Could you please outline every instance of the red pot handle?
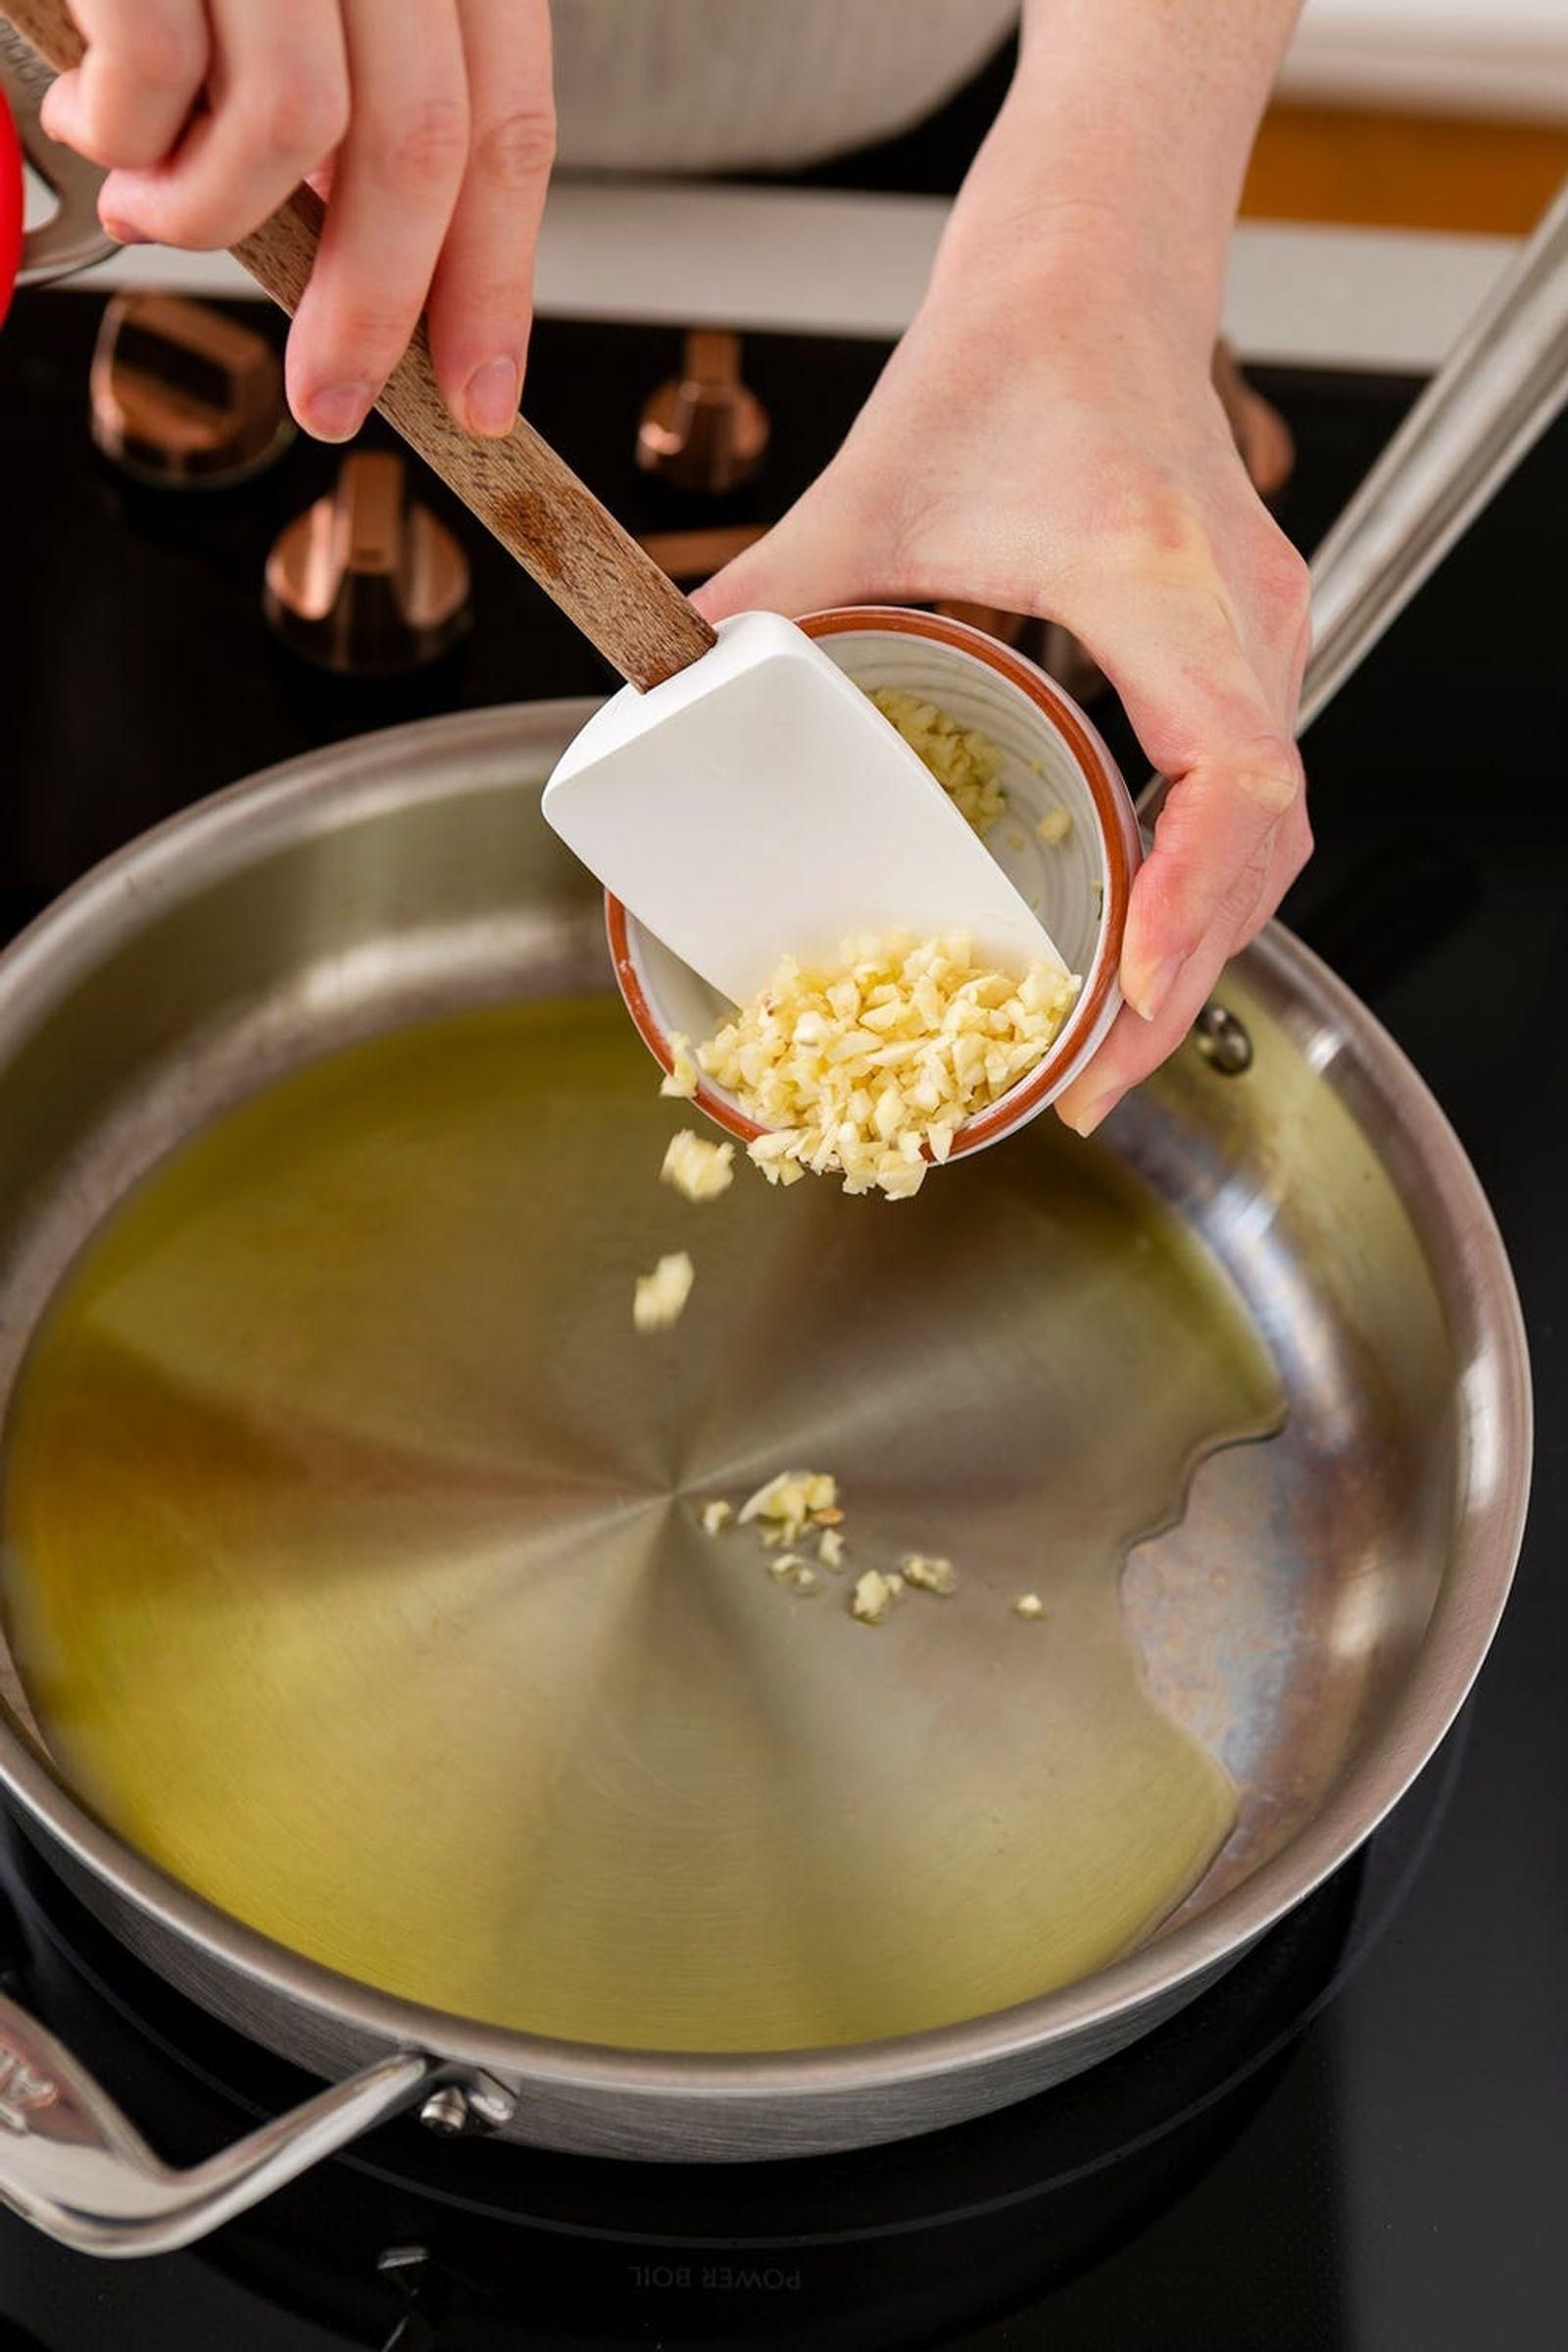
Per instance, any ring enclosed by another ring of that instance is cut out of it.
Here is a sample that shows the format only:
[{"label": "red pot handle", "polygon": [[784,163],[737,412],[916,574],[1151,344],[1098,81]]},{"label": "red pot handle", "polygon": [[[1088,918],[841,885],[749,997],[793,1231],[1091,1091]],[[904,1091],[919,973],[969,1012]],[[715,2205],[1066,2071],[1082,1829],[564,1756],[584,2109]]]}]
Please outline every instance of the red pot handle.
[{"label": "red pot handle", "polygon": [[22,253],[24,199],[23,152],[5,95],[0,92],[0,324],[4,321],[11,301]]}]

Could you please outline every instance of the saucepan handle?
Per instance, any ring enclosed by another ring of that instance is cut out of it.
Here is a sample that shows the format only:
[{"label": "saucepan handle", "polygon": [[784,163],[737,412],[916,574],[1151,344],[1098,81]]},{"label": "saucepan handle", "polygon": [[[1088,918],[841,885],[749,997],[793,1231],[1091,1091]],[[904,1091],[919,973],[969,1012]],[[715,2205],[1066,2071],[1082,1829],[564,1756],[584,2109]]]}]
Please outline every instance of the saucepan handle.
[{"label": "saucepan handle", "polygon": [[172,2170],[155,2155],[113,2100],[58,2040],[12,2001],[0,1994],[0,2201],[61,2243],[101,2256],[125,2257],[166,2253],[198,2240],[377,2124],[440,2088],[458,2089],[451,2067],[418,2051],[395,2051],[194,2167]]},{"label": "saucepan handle", "polygon": [[[1357,667],[1568,400],[1568,189],[1566,184],[1459,337],[1449,355],[1313,555],[1311,605],[1314,642],[1303,684],[1298,726],[1303,732]],[[1139,816],[1151,825],[1168,786],[1156,775],[1139,796]]]}]

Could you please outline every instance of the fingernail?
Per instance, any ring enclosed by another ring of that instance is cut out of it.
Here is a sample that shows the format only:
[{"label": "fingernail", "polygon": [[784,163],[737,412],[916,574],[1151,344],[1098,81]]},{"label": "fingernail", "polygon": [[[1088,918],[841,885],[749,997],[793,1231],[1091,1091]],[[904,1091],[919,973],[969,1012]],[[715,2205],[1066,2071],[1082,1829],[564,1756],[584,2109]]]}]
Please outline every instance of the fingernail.
[{"label": "fingernail", "polygon": [[502,357],[485,364],[475,370],[465,387],[464,402],[467,421],[471,430],[489,435],[500,435],[509,431],[516,416],[520,387],[519,372],[514,360]]},{"label": "fingernail", "polygon": [[1188,958],[1184,953],[1169,957],[1157,967],[1134,1002],[1135,1009],[1146,1022],[1153,1022],[1168,1001],[1178,977]]},{"label": "fingernail", "polygon": [[321,440],[335,442],[346,440],[360,427],[371,404],[373,389],[368,383],[359,382],[320,387],[306,398],[301,420],[309,431]]},{"label": "fingernail", "polygon": [[1106,1091],[1075,1110],[1065,1110],[1058,1103],[1058,1112],[1064,1123],[1082,1138],[1088,1139],[1116,1106],[1128,1089],[1119,1086]]},{"label": "fingernail", "polygon": [[101,224],[107,234],[121,246],[133,246],[150,241],[145,234],[131,223],[120,219],[101,216]]}]

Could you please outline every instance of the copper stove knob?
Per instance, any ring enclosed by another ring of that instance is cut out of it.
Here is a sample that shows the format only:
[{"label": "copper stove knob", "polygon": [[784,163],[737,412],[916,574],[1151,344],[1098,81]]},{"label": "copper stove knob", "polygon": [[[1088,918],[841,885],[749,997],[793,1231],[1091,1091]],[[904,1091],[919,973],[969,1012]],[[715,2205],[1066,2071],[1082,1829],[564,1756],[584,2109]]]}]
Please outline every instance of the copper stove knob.
[{"label": "copper stove knob", "polygon": [[740,338],[728,332],[698,330],[686,335],[680,375],[662,384],[645,405],[638,429],[637,464],[682,489],[718,494],[736,488],[754,473],[767,449],[769,420],[758,398],[740,378]]},{"label": "copper stove knob", "polygon": [[264,336],[206,306],[164,294],[138,290],[117,296],[105,311],[90,368],[92,437],[102,450],[135,477],[169,486],[220,485],[254,473],[289,445],[294,429],[286,408],[281,368],[275,352]]},{"label": "copper stove knob", "polygon": [[468,622],[468,563],[451,533],[410,496],[404,461],[396,455],[358,452],[344,459],[334,490],[289,523],[273,544],[265,570],[265,611],[282,639],[309,660],[340,673],[386,674],[414,667],[444,653]]}]

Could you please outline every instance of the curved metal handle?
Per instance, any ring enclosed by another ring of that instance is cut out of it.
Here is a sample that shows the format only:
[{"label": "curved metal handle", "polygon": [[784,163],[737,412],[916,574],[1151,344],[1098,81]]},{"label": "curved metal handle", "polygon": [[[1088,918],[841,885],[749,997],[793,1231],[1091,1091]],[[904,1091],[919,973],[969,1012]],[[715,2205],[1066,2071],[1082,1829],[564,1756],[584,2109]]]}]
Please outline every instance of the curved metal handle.
[{"label": "curved metal handle", "polygon": [[125,2257],[172,2251],[193,2242],[450,2078],[451,2069],[416,2050],[393,2053],[200,2164],[182,2171],[163,2165],[113,2101],[54,2036],[0,1994],[0,2201],[60,2242],[97,2255]]},{"label": "curved metal handle", "polygon": [[50,219],[25,234],[17,281],[19,285],[48,281],[80,270],[117,253],[121,248],[103,229],[97,215],[97,198],[107,172],[47,136],[38,120],[40,103],[55,75],[18,31],[0,18],[0,86],[8,99],[26,160],[57,196],[58,209]]},{"label": "curved metal handle", "polygon": [[[1566,184],[1457,341],[1447,358],[1321,543],[1311,564],[1314,645],[1304,678],[1297,730],[1302,733],[1356,668],[1568,400],[1568,188]],[[1146,824],[1153,820],[1167,781],[1155,775],[1139,795],[1139,812]]]},{"label": "curved metal handle", "polygon": [[1299,725],[1303,731],[1356,667],[1568,400],[1568,187],[1566,183],[1533,234],[1466,327],[1445,363],[1317,550],[1312,563],[1314,645],[1303,687]]}]

